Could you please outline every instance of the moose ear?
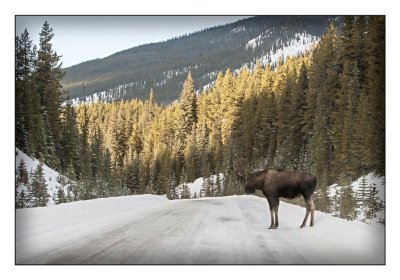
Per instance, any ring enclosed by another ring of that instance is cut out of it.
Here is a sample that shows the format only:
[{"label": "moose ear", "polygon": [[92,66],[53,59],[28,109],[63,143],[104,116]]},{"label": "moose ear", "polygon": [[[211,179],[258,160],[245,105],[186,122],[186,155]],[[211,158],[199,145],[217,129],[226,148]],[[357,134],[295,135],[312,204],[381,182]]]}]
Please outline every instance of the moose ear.
[{"label": "moose ear", "polygon": [[238,161],[234,160],[233,165],[237,175],[244,178],[247,178],[249,174],[248,173],[245,169],[244,166],[244,160],[242,159]]}]

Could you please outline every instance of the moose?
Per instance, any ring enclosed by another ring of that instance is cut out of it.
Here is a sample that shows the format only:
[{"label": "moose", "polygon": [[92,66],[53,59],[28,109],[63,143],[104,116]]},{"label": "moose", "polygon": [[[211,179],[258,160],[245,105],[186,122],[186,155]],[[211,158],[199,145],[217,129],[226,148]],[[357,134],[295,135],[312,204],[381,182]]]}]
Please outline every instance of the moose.
[{"label": "moose", "polygon": [[312,196],[317,184],[317,180],[315,176],[310,173],[302,171],[285,171],[278,169],[266,168],[262,171],[250,173],[244,167],[245,161],[242,159],[238,161],[234,161],[234,168],[238,176],[246,180],[245,189],[245,193],[254,193],[256,189],[262,191],[269,204],[271,219],[271,224],[269,229],[277,229],[279,225],[278,216],[279,198],[282,197],[290,199],[303,196],[306,207],[306,214],[300,228],[305,227],[309,214],[311,213],[310,227],[314,225],[314,215],[315,207]]}]

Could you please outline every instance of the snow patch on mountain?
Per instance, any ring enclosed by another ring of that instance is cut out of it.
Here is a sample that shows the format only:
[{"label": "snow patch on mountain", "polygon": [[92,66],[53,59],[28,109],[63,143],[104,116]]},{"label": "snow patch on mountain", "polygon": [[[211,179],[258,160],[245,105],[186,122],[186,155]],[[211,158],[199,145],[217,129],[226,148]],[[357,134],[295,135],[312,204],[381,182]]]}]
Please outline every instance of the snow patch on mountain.
[{"label": "snow patch on mountain", "polygon": [[296,56],[296,55],[304,53],[313,49],[319,40],[319,38],[315,36],[310,35],[306,33],[296,33],[294,38],[290,39],[287,43],[285,43],[283,47],[279,48],[276,50],[270,50],[270,52],[260,58],[260,62],[264,65],[269,64],[272,66],[276,64],[278,60],[283,57],[284,58],[291,56]]},{"label": "snow patch on mountain", "polygon": [[239,26],[231,30],[231,33],[237,33],[242,32],[246,30],[244,26]]},{"label": "snow patch on mountain", "polygon": [[275,29],[275,27],[267,29],[265,32],[262,33],[258,36],[248,41],[246,45],[246,51],[251,48],[253,50],[259,46],[267,39],[268,39]]}]

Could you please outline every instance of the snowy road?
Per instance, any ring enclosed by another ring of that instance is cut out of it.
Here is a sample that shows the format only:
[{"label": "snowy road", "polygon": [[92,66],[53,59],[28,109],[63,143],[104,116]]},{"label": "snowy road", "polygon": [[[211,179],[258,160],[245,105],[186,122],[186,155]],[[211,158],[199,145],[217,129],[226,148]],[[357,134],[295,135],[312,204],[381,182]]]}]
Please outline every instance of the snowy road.
[{"label": "snowy road", "polygon": [[315,227],[299,229],[304,213],[304,208],[280,202],[280,227],[276,230],[267,230],[270,223],[267,203],[265,199],[249,196],[168,201],[164,198],[149,196],[141,199],[126,197],[72,203],[63,205],[43,208],[18,210],[16,216],[16,264],[23,264],[309,264],[384,263],[384,227],[379,225],[369,225],[358,222],[349,222],[316,211]]}]

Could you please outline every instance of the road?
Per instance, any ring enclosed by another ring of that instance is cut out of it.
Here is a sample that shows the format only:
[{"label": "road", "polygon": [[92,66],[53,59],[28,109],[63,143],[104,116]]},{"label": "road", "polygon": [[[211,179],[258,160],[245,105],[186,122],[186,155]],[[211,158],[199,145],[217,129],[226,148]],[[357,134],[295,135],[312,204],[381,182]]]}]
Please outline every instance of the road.
[{"label": "road", "polygon": [[[299,229],[305,209],[281,202],[280,213],[280,227],[276,230],[268,230],[269,220],[267,200],[251,196],[232,196],[234,197],[170,201],[160,207],[146,211],[140,215],[125,214],[123,219],[92,231],[88,230],[80,234],[65,234],[65,229],[59,232],[64,235],[59,242],[52,242],[41,248],[29,248],[27,241],[38,244],[45,243],[46,234],[39,234],[27,239],[17,238],[16,264],[23,264],[284,264],[383,263],[383,231],[371,230],[360,225],[351,227],[352,223],[317,212],[315,227]],[[351,239],[347,243],[340,239],[340,234],[346,236],[342,229],[348,229],[350,234],[358,235],[356,245]],[[359,240],[364,234],[371,248],[367,250]],[[336,228],[340,231],[336,235],[332,228]],[[378,244],[371,246],[371,239]],[[53,230],[51,234],[56,235],[57,231]],[[375,248],[379,248],[378,255]]]}]

